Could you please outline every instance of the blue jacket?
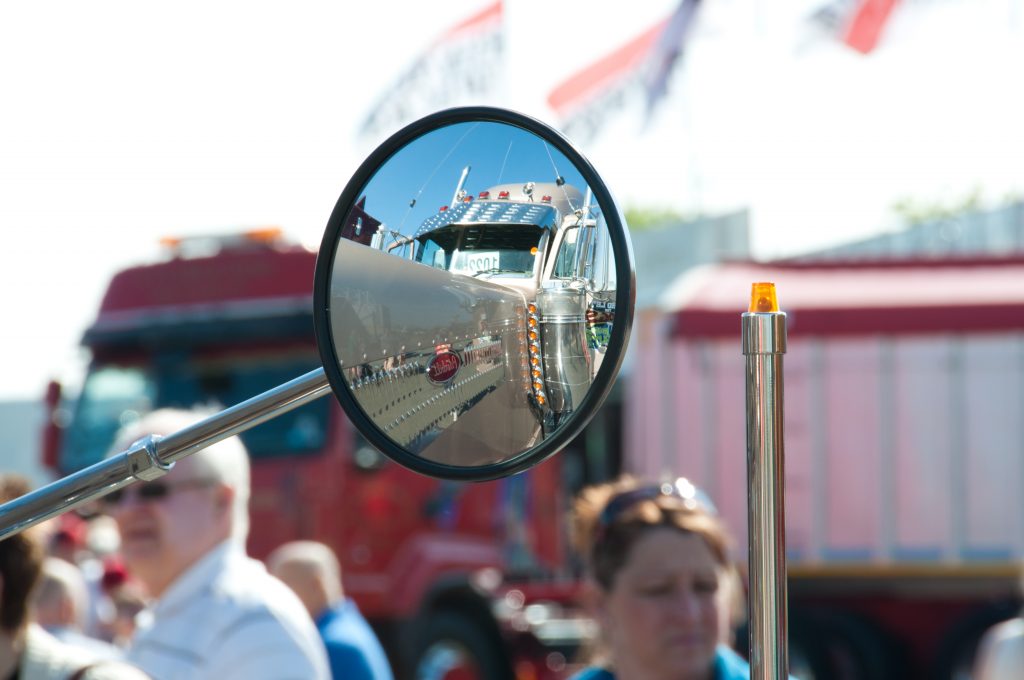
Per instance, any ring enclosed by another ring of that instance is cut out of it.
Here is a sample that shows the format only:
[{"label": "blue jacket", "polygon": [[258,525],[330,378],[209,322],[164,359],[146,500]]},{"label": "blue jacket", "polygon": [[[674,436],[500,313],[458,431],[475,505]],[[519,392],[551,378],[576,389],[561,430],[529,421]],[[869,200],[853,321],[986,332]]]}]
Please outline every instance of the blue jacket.
[{"label": "blue jacket", "polygon": [[316,624],[327,650],[331,673],[335,680],[393,680],[392,672],[384,652],[374,632],[351,599],[346,599],[325,612],[316,620]]},{"label": "blue jacket", "polygon": [[[714,680],[749,680],[749,666],[740,656],[726,646],[719,646],[717,650],[714,665]],[[585,669],[573,676],[572,680],[616,680],[615,674],[605,668],[591,667]]]}]

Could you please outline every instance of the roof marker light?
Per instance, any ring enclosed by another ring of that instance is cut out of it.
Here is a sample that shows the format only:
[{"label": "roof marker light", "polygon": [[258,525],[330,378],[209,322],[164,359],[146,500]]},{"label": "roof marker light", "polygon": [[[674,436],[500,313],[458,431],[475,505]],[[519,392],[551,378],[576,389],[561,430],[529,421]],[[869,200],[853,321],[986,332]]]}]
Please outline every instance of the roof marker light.
[{"label": "roof marker light", "polygon": [[439,209],[439,212],[444,212],[448,210],[448,206],[446,204],[445,206],[441,206]]},{"label": "roof marker light", "polygon": [[776,294],[775,284],[771,282],[754,282],[752,286],[750,306],[748,311],[761,313],[780,312]]},{"label": "roof marker light", "polygon": [[542,196],[541,201],[544,203],[551,203],[553,198],[549,195],[546,195]]},{"label": "roof marker light", "polygon": [[480,200],[489,199],[490,197],[490,192],[488,191],[483,191],[479,192],[478,197]]},{"label": "roof marker light", "polygon": [[253,242],[270,243],[280,240],[283,236],[283,230],[279,227],[272,226],[268,227],[256,228],[248,230],[243,233],[243,237],[248,240]]},{"label": "roof marker light", "polygon": [[509,191],[500,191],[498,195],[498,199],[509,199],[510,195]]}]

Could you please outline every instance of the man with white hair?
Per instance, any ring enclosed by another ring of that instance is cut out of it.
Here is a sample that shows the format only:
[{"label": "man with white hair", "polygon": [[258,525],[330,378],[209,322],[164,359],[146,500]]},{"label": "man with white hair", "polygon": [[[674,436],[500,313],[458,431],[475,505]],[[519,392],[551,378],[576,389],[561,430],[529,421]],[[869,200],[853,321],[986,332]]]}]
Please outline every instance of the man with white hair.
[{"label": "man with white hair", "polygon": [[47,557],[43,562],[41,575],[32,598],[32,610],[34,621],[59,640],[90,651],[100,658],[120,658],[122,654],[118,648],[106,642],[87,636],[84,632],[89,606],[89,594],[85,578],[78,566],[59,558]]},{"label": "man with white hair", "polygon": [[[121,537],[121,554],[126,566],[156,600],[143,615],[128,651],[128,659],[159,680],[224,680],[230,678],[281,680],[329,679],[326,653],[316,630],[298,598],[279,581],[268,574],[261,563],[246,556],[244,546],[248,528],[249,465],[247,452],[238,437],[231,437],[177,462],[171,471],[159,479],[126,487],[105,496],[102,503],[118,525]],[[114,453],[128,448],[134,441],[148,434],[169,435],[193,424],[205,414],[165,409],[146,416],[117,436]]]},{"label": "man with white hair", "polygon": [[281,546],[268,556],[267,563],[271,572],[294,590],[315,621],[327,648],[332,674],[335,680],[392,680],[392,671],[378,639],[352,600],[344,596],[341,581],[339,564],[334,553],[326,544],[310,541],[295,541]]}]

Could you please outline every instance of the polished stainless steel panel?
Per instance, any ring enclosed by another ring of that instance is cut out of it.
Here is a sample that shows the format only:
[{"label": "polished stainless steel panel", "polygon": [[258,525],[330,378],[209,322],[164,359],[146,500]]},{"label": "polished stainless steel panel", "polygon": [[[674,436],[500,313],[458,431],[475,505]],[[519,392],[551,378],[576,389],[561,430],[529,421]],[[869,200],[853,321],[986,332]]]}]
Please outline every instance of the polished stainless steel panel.
[{"label": "polished stainless steel panel", "polygon": [[[510,288],[397,258],[350,241],[342,241],[336,252],[330,303],[333,341],[348,385],[363,411],[385,434],[410,451],[435,461],[453,465],[480,465],[504,461],[537,443],[541,425],[527,398],[530,384],[526,368],[526,303],[522,294]],[[429,378],[430,363],[443,352],[457,355],[460,366],[451,377],[439,383]]]},{"label": "polished stainless steel panel", "polygon": [[537,295],[537,304],[542,313],[540,320],[543,343],[544,368],[551,409],[561,417],[572,412],[582,400],[590,386],[594,376],[590,354],[587,348],[585,319],[586,295],[583,290],[568,288],[547,288]]}]

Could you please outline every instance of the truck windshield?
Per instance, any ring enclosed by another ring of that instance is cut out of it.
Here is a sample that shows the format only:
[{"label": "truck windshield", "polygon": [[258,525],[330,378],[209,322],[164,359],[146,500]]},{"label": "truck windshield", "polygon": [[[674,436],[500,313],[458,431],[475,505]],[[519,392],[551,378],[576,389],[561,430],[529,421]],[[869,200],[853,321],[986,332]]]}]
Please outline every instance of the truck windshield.
[{"label": "truck windshield", "polygon": [[434,230],[417,238],[419,244],[416,255],[416,261],[438,268],[469,275],[485,273],[500,273],[532,277],[537,256],[537,250],[544,229],[534,225],[510,224],[472,224],[468,225],[452,225]]},{"label": "truck windshield", "polygon": [[[92,368],[86,378],[70,424],[65,434],[60,457],[60,467],[66,473],[101,461],[110,451],[119,428],[133,422],[149,411],[163,407],[188,408],[199,406],[220,408],[236,404],[305,373],[319,365],[315,358],[277,361],[263,357],[258,361],[157,361],[149,367],[105,365]],[[322,448],[326,435],[329,399],[321,399],[270,420],[240,435],[253,459],[311,453]]]},{"label": "truck windshield", "polygon": [[140,415],[152,409],[155,398],[154,386],[142,369],[130,367],[107,366],[89,371],[74,409],[74,416],[64,436],[60,464],[62,470],[66,472],[79,469],[103,459],[111,445],[120,427],[138,419]]}]

